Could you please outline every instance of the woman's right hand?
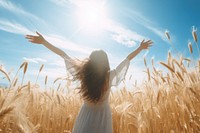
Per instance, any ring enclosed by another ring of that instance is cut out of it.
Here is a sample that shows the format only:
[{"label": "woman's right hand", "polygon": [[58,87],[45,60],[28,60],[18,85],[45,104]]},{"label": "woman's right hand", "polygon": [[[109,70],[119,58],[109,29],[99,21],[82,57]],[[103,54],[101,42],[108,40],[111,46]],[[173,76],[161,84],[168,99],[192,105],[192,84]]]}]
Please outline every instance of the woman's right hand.
[{"label": "woman's right hand", "polygon": [[140,48],[143,49],[147,49],[152,46],[153,42],[152,40],[148,40],[148,41],[143,40],[140,45]]},{"label": "woman's right hand", "polygon": [[28,39],[28,41],[36,44],[44,44],[45,40],[46,41],[42,35],[36,31],[36,34],[39,36],[27,35],[26,34],[25,38]]}]

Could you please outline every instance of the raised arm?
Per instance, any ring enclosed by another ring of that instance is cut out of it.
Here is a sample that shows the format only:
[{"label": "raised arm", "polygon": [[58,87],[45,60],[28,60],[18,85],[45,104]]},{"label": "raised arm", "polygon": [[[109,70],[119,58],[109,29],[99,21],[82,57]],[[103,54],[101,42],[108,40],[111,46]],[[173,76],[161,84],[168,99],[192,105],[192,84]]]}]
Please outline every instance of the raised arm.
[{"label": "raised arm", "polygon": [[110,80],[109,82],[110,86],[116,86],[125,78],[127,71],[129,67],[130,61],[131,60],[143,50],[146,49],[148,49],[151,45],[152,47],[152,43],[154,43],[150,40],[146,41],[143,40],[138,48],[127,56],[127,58],[122,61],[114,70],[110,71]]},{"label": "raised arm", "polygon": [[64,58],[66,58],[70,59],[70,58],[65,52],[58,48],[54,46],[44,39],[44,38],[40,33],[36,32],[36,34],[39,36],[27,35],[26,34],[26,39],[28,39],[28,41],[36,44],[41,44],[48,48],[48,49],[52,51],[58,55]]},{"label": "raised arm", "polygon": [[140,44],[140,46],[134,51],[127,56],[128,59],[131,60],[141,52],[142,50],[147,49],[151,46],[152,46],[152,43],[154,43],[150,40],[147,41],[143,40]]}]

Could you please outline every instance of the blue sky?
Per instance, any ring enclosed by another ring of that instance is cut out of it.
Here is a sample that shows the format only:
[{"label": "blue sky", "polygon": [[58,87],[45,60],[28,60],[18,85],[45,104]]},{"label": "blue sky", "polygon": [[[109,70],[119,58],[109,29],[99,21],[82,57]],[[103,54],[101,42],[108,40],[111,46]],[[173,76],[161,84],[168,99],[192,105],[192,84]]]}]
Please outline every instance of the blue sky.
[{"label": "blue sky", "polygon": [[[188,50],[188,41],[191,41],[194,47],[196,48],[191,34],[193,25],[197,30],[197,34],[199,37],[200,19],[200,7],[200,0],[170,0],[166,1],[154,0],[150,1],[144,0],[84,0],[80,0],[22,0],[18,1],[10,0],[0,0],[0,63],[7,72],[12,71],[11,78],[24,60],[29,61],[29,68],[27,72],[26,79],[34,82],[41,64],[45,64],[45,67],[39,78],[39,83],[44,84],[44,78],[47,74],[51,83],[56,77],[64,76],[66,72],[63,60],[58,56],[54,54],[41,45],[34,45],[28,42],[24,39],[24,35],[29,34],[33,34],[37,31],[44,35],[46,39],[56,46],[62,49],[71,56],[83,59],[89,55],[92,50],[97,49],[102,49],[107,52],[110,60],[111,68],[115,68],[129,53],[139,46],[139,42],[143,39],[152,39],[154,42],[154,46],[148,51],[144,51],[132,60],[129,73],[133,75],[133,80],[140,80],[145,76],[144,71],[143,56],[145,55],[150,65],[151,58],[155,58],[155,62],[164,61],[166,60],[168,51],[175,52],[168,41],[165,36],[165,30],[168,30],[172,39],[173,44],[178,51],[186,57],[190,58],[191,57]],[[194,51],[194,58],[198,57],[197,51]],[[1,79],[0,84],[7,81]],[[159,63],[155,64],[159,67]]]}]

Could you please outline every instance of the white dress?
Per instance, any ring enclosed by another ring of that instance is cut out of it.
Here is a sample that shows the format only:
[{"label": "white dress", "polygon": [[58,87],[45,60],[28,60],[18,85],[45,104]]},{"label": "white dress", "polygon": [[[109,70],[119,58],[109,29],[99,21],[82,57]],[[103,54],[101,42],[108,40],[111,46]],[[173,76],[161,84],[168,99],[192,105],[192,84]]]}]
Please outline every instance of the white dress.
[{"label": "white dress", "polygon": [[[125,77],[127,70],[129,66],[130,62],[128,59],[124,59],[117,67],[117,68],[111,71],[110,72],[109,84],[109,88],[108,90],[103,97],[102,101],[99,103],[94,104],[86,101],[85,100],[76,119],[76,121],[73,128],[72,133],[111,133],[113,132],[112,125],[112,119],[111,110],[109,104],[109,98],[110,90],[111,86],[115,86],[119,84]],[[66,67],[68,68],[71,67],[72,63],[71,65],[67,58],[66,60],[65,58]]]}]

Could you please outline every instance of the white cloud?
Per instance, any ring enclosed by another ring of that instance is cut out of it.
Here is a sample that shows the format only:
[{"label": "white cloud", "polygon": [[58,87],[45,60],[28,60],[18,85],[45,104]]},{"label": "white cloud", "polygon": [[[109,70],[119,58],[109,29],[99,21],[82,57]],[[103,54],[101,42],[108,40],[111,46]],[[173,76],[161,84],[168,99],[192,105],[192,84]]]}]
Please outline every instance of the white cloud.
[{"label": "white cloud", "polygon": [[29,18],[34,19],[41,22],[42,20],[36,16],[26,11],[21,7],[18,5],[13,4],[13,3],[8,0],[0,0],[0,7],[1,7],[15,14],[22,15],[23,15]]},{"label": "white cloud", "polygon": [[39,63],[43,63],[48,62],[44,59],[40,58],[31,58],[23,57],[24,60],[29,62],[38,64]]},{"label": "white cloud", "polygon": [[65,65],[65,64],[63,60],[59,59],[60,60],[55,60],[54,62],[50,62],[49,65],[60,67],[63,67],[64,69]]},{"label": "white cloud", "polygon": [[132,31],[129,29],[125,28],[119,24],[111,20],[108,20],[107,26],[106,24],[105,26],[105,30],[106,30],[112,33],[112,39],[119,43],[129,47],[135,46],[139,41],[140,43],[143,39],[148,38],[141,35],[136,32]]},{"label": "white cloud", "polygon": [[27,34],[31,34],[32,33],[29,29],[25,27],[20,24],[6,20],[4,20],[0,19],[0,30],[1,30],[12,33],[19,34],[23,34],[21,35]]},{"label": "white cloud", "polygon": [[164,41],[168,43],[169,43],[169,42],[165,36],[164,33],[165,30],[163,29],[161,30],[152,26],[145,25],[147,26],[145,27],[152,31]]},{"label": "white cloud", "polygon": [[[43,80],[39,80],[38,82],[41,82],[40,86],[41,85],[45,84],[44,83],[44,81],[43,83],[40,81],[43,81],[45,79],[46,76],[48,76],[48,83],[51,83],[52,84],[54,80],[58,78],[59,77],[64,77],[62,78],[66,77],[66,75],[67,73],[65,68],[63,67],[58,67],[54,68],[56,67],[52,68],[46,67],[41,71],[39,78],[42,79],[43,79]],[[29,69],[27,74],[30,76],[28,77],[33,79],[37,77],[39,69]]]},{"label": "white cloud", "polygon": [[154,22],[149,19],[140,13],[132,10],[127,10],[126,15],[131,19],[137,23],[142,25],[153,32],[154,33],[164,41],[168,43],[170,42],[166,39],[166,38],[164,33],[166,29],[156,26],[155,26]]},{"label": "white cloud", "polygon": [[[46,68],[41,72],[41,76],[44,77],[47,75],[49,79],[55,80],[56,78],[61,77],[65,77],[66,75],[66,69],[64,68],[57,67],[55,68]],[[31,73],[31,74],[35,75],[34,71],[29,73]]]},{"label": "white cloud", "polygon": [[145,68],[143,64],[142,65],[142,62],[140,66],[137,66],[133,64],[131,64],[129,70],[127,74],[127,77],[126,77],[128,81],[128,77],[129,79],[132,74],[131,80],[134,81],[132,80],[137,80],[137,81],[139,84],[142,83],[143,80],[147,78],[147,74],[144,72]]}]

